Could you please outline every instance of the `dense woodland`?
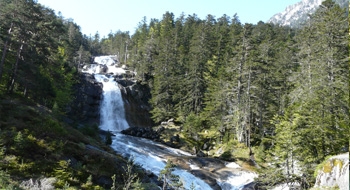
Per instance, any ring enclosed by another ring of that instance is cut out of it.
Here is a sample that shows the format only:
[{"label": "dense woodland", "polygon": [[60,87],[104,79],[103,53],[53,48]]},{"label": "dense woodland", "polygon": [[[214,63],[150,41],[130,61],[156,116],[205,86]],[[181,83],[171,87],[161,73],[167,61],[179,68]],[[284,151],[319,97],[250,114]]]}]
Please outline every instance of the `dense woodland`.
[{"label": "dense woodland", "polygon": [[[79,68],[83,64],[90,63],[91,56],[107,54],[118,55],[120,61],[135,70],[137,79],[151,88],[152,119],[157,123],[173,118],[177,124],[183,126],[184,135],[195,147],[209,138],[211,143],[229,144],[233,149],[237,146],[244,146],[257,160],[262,174],[257,181],[267,186],[282,182],[299,181],[306,189],[313,184],[315,167],[322,162],[327,156],[347,152],[349,148],[349,44],[348,7],[342,8],[329,0],[325,1],[301,28],[293,28],[261,22],[254,24],[240,22],[239,15],[216,17],[210,14],[204,19],[200,19],[196,14],[176,16],[172,13],[166,12],[161,19],[142,20],[134,33],[118,31],[102,38],[97,33],[93,36],[83,35],[76,23],[31,0],[0,0],[0,93],[1,97],[21,97],[46,107],[58,116],[65,115],[67,106],[72,99]],[[272,163],[268,167],[264,163]]]},{"label": "dense woodland", "polygon": [[[211,138],[222,143],[244,143],[248,148],[255,147],[255,151],[263,162],[271,162],[275,164],[267,178],[278,181],[281,176],[282,168],[287,169],[287,181],[293,181],[297,172],[305,174],[307,180],[302,181],[307,186],[311,181],[315,168],[326,156],[348,151],[349,137],[349,71],[348,28],[347,11],[330,1],[325,1],[322,5],[299,30],[261,22],[254,24],[242,24],[236,14],[232,17],[225,15],[219,18],[209,15],[203,21],[195,15],[180,15],[177,19],[172,13],[166,12],[161,20],[142,21],[129,43],[128,64],[134,67],[140,79],[148,83],[152,91],[151,103],[153,107],[152,114],[156,123],[172,118],[183,124],[188,138],[199,139],[202,131],[215,131]],[[108,46],[118,35],[102,40],[102,46]]]}]

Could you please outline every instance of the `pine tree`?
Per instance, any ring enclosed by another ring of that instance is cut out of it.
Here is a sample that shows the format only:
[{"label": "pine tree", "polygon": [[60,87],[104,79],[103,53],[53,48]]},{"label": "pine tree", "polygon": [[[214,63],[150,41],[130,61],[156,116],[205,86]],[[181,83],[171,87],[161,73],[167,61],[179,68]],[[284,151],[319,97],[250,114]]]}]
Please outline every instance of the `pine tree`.
[{"label": "pine tree", "polygon": [[[299,64],[299,68],[291,77],[294,88],[289,95],[290,103],[281,120],[275,124],[276,128],[276,133],[274,145],[277,147],[287,146],[293,149],[285,149],[281,148],[272,154],[281,156],[282,161],[287,158],[280,155],[293,155],[298,164],[301,168],[301,171],[306,178],[311,181],[315,166],[323,160],[326,156],[341,153],[348,145],[348,140],[349,136],[347,132],[349,120],[348,114],[349,108],[349,98],[348,79],[349,71],[347,62],[349,53],[348,54],[347,39],[348,31],[346,25],[346,11],[331,1],[325,1],[311,18],[297,36],[297,42],[299,50],[297,57]],[[290,145],[286,144],[292,136],[295,141]],[[288,135],[284,130],[290,131]]]},{"label": "pine tree", "polygon": [[164,169],[160,171],[159,179],[157,180],[161,180],[163,181],[163,185],[162,189],[164,190],[168,189],[168,187],[172,188],[177,189],[177,190],[182,188],[183,186],[183,185],[180,179],[180,176],[173,174],[174,171],[176,166],[170,161],[168,160]]}]

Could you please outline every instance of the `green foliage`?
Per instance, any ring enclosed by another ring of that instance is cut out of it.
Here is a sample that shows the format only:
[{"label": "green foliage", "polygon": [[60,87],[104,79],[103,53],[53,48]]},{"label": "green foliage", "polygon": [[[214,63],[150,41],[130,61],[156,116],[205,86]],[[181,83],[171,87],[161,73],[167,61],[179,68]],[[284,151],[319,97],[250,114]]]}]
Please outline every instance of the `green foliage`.
[{"label": "green foliage", "polygon": [[192,181],[190,188],[190,190],[195,190],[195,186]]},{"label": "green foliage", "polygon": [[[347,39],[343,38],[348,34],[348,28],[344,27],[346,15],[344,10],[330,1],[325,1],[323,6],[313,15],[309,22],[309,25],[305,26],[296,37],[300,49],[298,59],[305,64],[301,64],[299,70],[293,74],[294,83],[295,87],[289,95],[292,102],[280,120],[274,123],[276,127],[275,144],[276,146],[273,154],[285,162],[290,158],[298,160],[303,170],[303,174],[312,182],[315,166],[321,162],[329,155],[339,154],[347,145],[349,136],[348,129],[342,122],[349,122],[348,113],[349,107],[349,100],[348,77],[348,65],[346,61],[348,57]],[[319,31],[315,33],[311,31]],[[289,164],[293,164],[290,160]]]},{"label": "green foliage", "polygon": [[112,183],[113,181],[112,185],[111,190],[116,190],[117,189],[116,186],[116,174],[115,174],[111,177],[112,179]]},{"label": "green foliage", "polygon": [[56,164],[58,164],[57,167],[54,172],[54,176],[58,179],[56,183],[55,182],[55,186],[59,188],[63,188],[69,186],[69,182],[70,182],[72,175],[71,177],[70,164],[70,160],[66,161],[67,160],[61,160]]},{"label": "green foliage", "polygon": [[132,185],[133,186],[131,186],[133,190],[145,190],[145,189],[141,182],[140,181],[139,177]]},{"label": "green foliage", "polygon": [[232,151],[225,151],[225,152],[221,154],[220,158],[224,160],[228,160],[226,161],[232,160]]},{"label": "green foliage", "polygon": [[109,131],[108,130],[106,137],[106,143],[105,141],[106,145],[111,145],[112,143],[112,133]]},{"label": "green foliage", "polygon": [[139,187],[140,187],[140,184],[138,178],[137,179],[138,174],[134,172],[135,168],[135,164],[131,157],[127,162],[127,166],[123,168],[125,172],[125,174],[123,174],[124,183],[123,190],[129,190],[135,183],[135,179],[137,183],[136,185]]},{"label": "green foliage", "polygon": [[184,130],[189,131],[187,132],[193,133],[195,134],[199,132],[203,129],[202,126],[202,122],[201,117],[197,115],[194,113],[190,113],[187,117],[184,123]]},{"label": "green foliage", "polygon": [[[333,166],[333,160],[330,161],[330,158],[334,155],[330,155],[326,157],[325,158],[320,164],[319,163],[315,169],[313,177],[314,176],[316,178],[319,172],[325,170],[323,169],[327,170],[323,172],[328,173],[330,172],[328,171],[332,170],[329,168]],[[325,168],[323,167],[326,166]]]},{"label": "green foliage", "polygon": [[16,146],[16,148],[17,146],[19,150],[23,150],[24,149],[26,144],[27,144],[25,138],[23,136],[21,131],[20,130],[14,138],[14,142]]},{"label": "green foliage", "polygon": [[[136,77],[151,88],[152,119],[157,123],[173,118],[184,127],[185,142],[200,148],[205,140],[220,143],[233,153],[233,157],[245,154],[245,150],[255,150],[254,146],[259,147],[259,156],[261,160],[272,163],[272,169],[266,171],[271,180],[278,182],[285,180],[300,180],[292,173],[293,161],[297,160],[302,169],[303,174],[310,180],[315,166],[327,157],[349,149],[349,73],[348,12],[329,0],[324,1],[322,5],[299,30],[261,22],[254,24],[241,24],[236,14],[231,18],[225,15],[216,19],[212,14],[201,20],[195,14],[176,18],[173,13],[166,12],[160,20],[152,19],[148,24],[145,17],[132,37],[126,32],[119,31],[102,39],[98,33],[91,37],[83,36],[78,25],[55,14],[53,10],[46,8],[34,1],[8,1],[0,0],[0,45],[1,49],[0,72],[0,106],[1,146],[5,148],[1,157],[6,163],[0,161],[0,166],[9,169],[8,174],[28,177],[33,173],[53,173],[53,165],[61,179],[60,187],[69,189],[78,186],[75,177],[84,182],[87,187],[92,188],[89,176],[99,175],[102,170],[107,170],[103,163],[109,163],[109,159],[99,160],[100,153],[86,154],[85,144],[97,144],[97,126],[84,126],[77,131],[59,122],[72,98],[72,88],[75,82],[80,65],[90,61],[90,55],[109,54],[117,54],[120,61],[136,69],[138,74]],[[59,164],[61,156],[65,153],[73,154],[81,160],[79,167],[65,167]],[[216,131],[210,137],[204,134],[205,130]],[[114,183],[120,183],[121,176],[115,176]],[[269,177],[264,177],[264,184],[268,186]],[[287,166],[289,175],[280,169]],[[234,147],[240,147],[239,152],[234,152]],[[94,138],[84,138],[81,133]],[[25,99],[26,105],[20,102]],[[87,169],[91,174],[86,174]]]},{"label": "green foliage", "polygon": [[[302,28],[297,29],[260,22],[256,24],[241,24],[236,14],[233,18],[224,15],[216,20],[211,14],[204,20],[198,19],[195,15],[181,16],[176,20],[171,12],[164,14],[162,20],[154,20],[147,25],[145,20],[140,24],[135,36],[131,37],[132,44],[131,63],[135,68],[139,68],[141,79],[145,80],[152,90],[151,100],[153,119],[157,123],[173,118],[183,125],[185,141],[200,148],[204,130],[215,130],[219,134],[212,137],[213,141],[228,144],[233,140],[247,149],[257,147],[260,160],[273,163],[277,181],[290,180],[299,180],[293,173],[296,160],[304,175],[311,181],[314,167],[328,155],[339,153],[348,148],[349,140],[349,115],[349,69],[348,32],[346,11],[331,1],[326,1]],[[279,170],[286,166],[289,174]]]},{"label": "green foliage", "polygon": [[183,184],[181,180],[180,181],[180,176],[173,174],[173,172],[175,169],[176,165],[173,164],[172,161],[168,160],[165,167],[160,172],[158,180],[162,180],[163,181],[163,185],[162,189],[165,190],[169,187],[176,189],[180,189],[183,188]]},{"label": "green foliage", "polygon": [[103,188],[97,185],[94,185],[92,181],[92,175],[89,175],[86,181],[86,183],[82,184],[81,187],[88,190],[103,190]]},{"label": "green foliage", "polygon": [[80,131],[85,135],[96,138],[97,137],[98,137],[99,128],[97,124],[92,124],[90,125],[84,125],[79,127],[79,131]]},{"label": "green foliage", "polygon": [[[53,110],[57,115],[61,115],[65,114],[67,105],[72,99],[72,86],[75,82],[75,77],[77,69],[75,53],[77,51],[83,52],[84,49],[88,49],[86,39],[83,38],[78,26],[70,21],[66,21],[61,17],[56,16],[53,10],[46,8],[34,1],[3,1],[0,12],[3,14],[0,17],[1,22],[0,31],[3,40],[0,41],[1,50],[0,75],[0,86],[4,86],[0,89],[1,93],[7,91],[11,93],[22,94],[24,97],[29,98]],[[9,51],[9,47],[15,49],[15,51]],[[82,53],[80,53],[79,61],[81,61]]]},{"label": "green foliage", "polygon": [[[122,168],[123,159],[117,156],[112,156],[113,154],[103,142],[91,137],[83,135],[80,131],[61,122],[55,118],[56,116],[43,108],[20,96],[13,100],[12,97],[4,96],[0,103],[0,121],[1,125],[0,142],[0,170],[5,172],[6,176],[10,176],[8,185],[14,187],[18,184],[17,179],[32,179],[37,182],[41,177],[48,178],[52,177],[57,179],[59,188],[92,189],[103,189],[96,184],[95,176],[107,176],[117,172],[117,183],[122,185],[122,175],[124,172]],[[68,167],[65,158],[71,158],[73,161]],[[89,149],[87,145],[93,146],[101,151]]]},{"label": "green foliage", "polygon": [[6,171],[0,170],[0,187],[4,187],[6,188],[10,186],[10,176]]}]

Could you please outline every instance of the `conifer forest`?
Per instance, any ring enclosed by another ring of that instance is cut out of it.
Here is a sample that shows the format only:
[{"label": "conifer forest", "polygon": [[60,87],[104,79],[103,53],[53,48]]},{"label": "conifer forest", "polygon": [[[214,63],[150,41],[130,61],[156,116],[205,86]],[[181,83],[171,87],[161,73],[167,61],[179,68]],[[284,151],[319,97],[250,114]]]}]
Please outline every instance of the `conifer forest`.
[{"label": "conifer forest", "polygon": [[[348,7],[341,7],[330,0],[326,0],[300,27],[294,28],[267,23],[241,23],[238,14],[217,16],[208,14],[205,19],[200,19],[196,14],[188,15],[165,12],[160,19],[144,19],[139,22],[134,33],[120,31],[101,37],[97,31],[92,37],[82,34],[79,24],[32,0],[0,0],[0,187],[17,189],[21,180],[41,176],[56,178],[55,188],[68,189],[69,185],[78,189],[103,189],[94,177],[123,167],[103,165],[96,156],[97,152],[87,156],[77,150],[90,144],[103,147],[104,151],[109,151],[108,146],[100,142],[96,126],[75,127],[79,125],[64,122],[69,113],[68,108],[74,98],[75,86],[80,82],[79,74],[83,64],[89,64],[94,56],[105,55],[117,55],[120,62],[135,72],[135,80],[150,89],[150,114],[155,127],[164,121],[173,120],[176,125],[181,127],[181,138],[188,147],[200,148],[205,144],[212,147],[221,144],[226,146],[220,159],[235,160],[249,160],[254,163],[248,166],[260,175],[255,180],[262,189],[269,189],[272,185],[288,182],[298,182],[303,190],[313,187],[316,168],[328,157],[349,151],[349,24]],[[113,187],[123,188],[124,170],[114,175]],[[73,169],[62,158],[76,154],[80,155]],[[127,161],[116,155],[125,166]],[[109,162],[107,157],[103,162]]]}]

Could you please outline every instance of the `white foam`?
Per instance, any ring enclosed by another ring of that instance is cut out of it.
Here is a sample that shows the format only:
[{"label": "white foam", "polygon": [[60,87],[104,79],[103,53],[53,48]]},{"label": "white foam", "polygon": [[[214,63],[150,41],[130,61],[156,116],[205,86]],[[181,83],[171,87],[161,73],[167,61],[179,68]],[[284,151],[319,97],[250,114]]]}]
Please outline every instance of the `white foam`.
[{"label": "white foam", "polygon": [[241,168],[239,165],[234,162],[229,162],[231,163],[226,164],[226,167],[231,168]]},{"label": "white foam", "polygon": [[94,58],[94,62],[95,62],[99,64],[110,66],[115,64],[116,62],[110,57],[112,56],[98,56]]},{"label": "white foam", "polygon": [[226,179],[220,179],[219,178],[218,183],[223,190],[239,190],[243,188],[243,186],[248,184],[254,181],[254,177],[255,178],[259,176],[255,173],[250,172],[246,171],[240,171],[231,175]]},{"label": "white foam", "polygon": [[124,105],[124,101],[123,103],[121,92],[116,81],[115,81],[113,77],[107,77],[104,75],[94,75],[96,80],[99,82],[102,82],[103,86],[103,99],[101,103],[100,111],[101,115],[101,121],[100,128],[107,131],[116,131],[118,132],[125,129],[129,128],[129,126],[125,118]]},{"label": "white foam", "polygon": [[192,164],[189,164],[189,165],[192,170],[196,170],[200,169],[200,167],[196,165]]}]

